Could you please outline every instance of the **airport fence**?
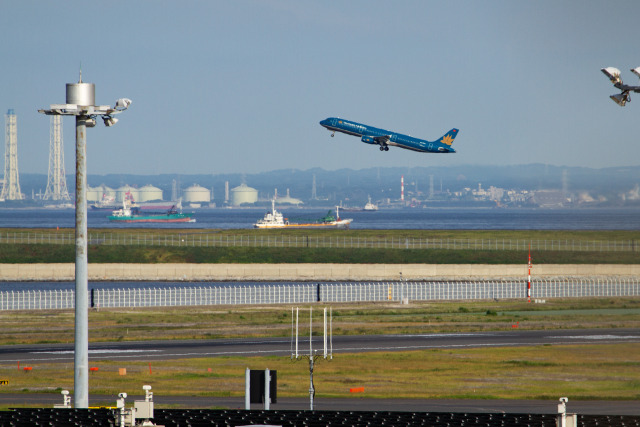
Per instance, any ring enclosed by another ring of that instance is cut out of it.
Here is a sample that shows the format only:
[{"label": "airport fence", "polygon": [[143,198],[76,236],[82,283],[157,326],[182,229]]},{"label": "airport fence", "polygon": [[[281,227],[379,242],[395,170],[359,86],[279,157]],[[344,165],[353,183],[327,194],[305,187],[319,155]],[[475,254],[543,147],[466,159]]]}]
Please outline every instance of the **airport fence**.
[{"label": "airport fence", "polygon": [[[640,242],[636,240],[558,240],[536,239],[529,240],[519,239],[457,239],[394,237],[389,238],[371,237],[337,236],[271,235],[261,233],[252,235],[238,234],[192,233],[165,232],[156,234],[152,232],[146,233],[128,233],[88,232],[88,245],[153,246],[178,247],[257,247],[290,248],[405,249],[474,250],[492,250],[577,251],[604,252],[640,252]],[[75,232],[54,230],[41,232],[23,231],[10,231],[0,232],[0,244],[40,244],[75,245]]]},{"label": "airport fence", "polygon": [[[88,304],[94,308],[124,308],[181,306],[295,304],[321,302],[361,302],[475,300],[527,298],[527,281],[482,280],[478,281],[420,281],[325,283],[234,285],[220,285],[164,288],[160,287],[117,289],[91,289]],[[640,278],[626,278],[533,280],[531,286],[531,298],[541,299],[552,298],[617,297],[640,296]],[[75,303],[74,290],[0,291],[0,310],[72,309]]]}]

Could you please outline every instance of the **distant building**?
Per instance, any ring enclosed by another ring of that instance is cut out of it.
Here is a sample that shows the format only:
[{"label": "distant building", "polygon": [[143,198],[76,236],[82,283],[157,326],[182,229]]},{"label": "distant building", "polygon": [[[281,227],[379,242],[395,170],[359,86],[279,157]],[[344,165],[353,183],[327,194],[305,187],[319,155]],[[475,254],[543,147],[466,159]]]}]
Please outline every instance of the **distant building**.
[{"label": "distant building", "polygon": [[277,189],[276,192],[276,199],[279,204],[285,204],[300,205],[305,203],[301,200],[290,196],[290,191],[288,188],[287,191],[286,196],[282,197],[277,197]]},{"label": "distant building", "polygon": [[187,204],[194,205],[199,205],[203,203],[209,204],[211,200],[211,195],[209,190],[199,185],[195,184],[183,190],[183,202]]},{"label": "distant building", "polygon": [[112,200],[115,201],[116,194],[116,190],[113,189],[103,184],[96,187],[87,187],[87,202],[96,202]]},{"label": "distant building", "polygon": [[136,199],[136,202],[143,202],[163,200],[163,193],[161,189],[151,185],[146,185],[138,190],[138,199]]},{"label": "distant building", "polygon": [[128,200],[139,201],[139,193],[138,189],[133,187],[129,185],[123,185],[117,189],[115,197],[117,202],[122,202],[126,199]]},{"label": "distant building", "polygon": [[231,195],[230,199],[233,206],[239,206],[243,204],[254,204],[258,199],[258,190],[250,187],[243,183],[239,186],[231,189]]},{"label": "distant building", "polygon": [[562,190],[539,190],[534,192],[533,200],[534,204],[535,204],[542,208],[562,208],[565,204],[565,199]]}]

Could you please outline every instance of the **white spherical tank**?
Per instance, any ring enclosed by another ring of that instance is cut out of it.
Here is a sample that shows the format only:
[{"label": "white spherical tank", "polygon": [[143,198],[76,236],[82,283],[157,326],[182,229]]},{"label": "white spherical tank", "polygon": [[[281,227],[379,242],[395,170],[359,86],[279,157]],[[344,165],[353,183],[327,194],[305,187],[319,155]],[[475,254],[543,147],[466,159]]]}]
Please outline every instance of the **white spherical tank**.
[{"label": "white spherical tank", "polygon": [[141,202],[163,200],[163,193],[161,189],[150,185],[146,185],[139,189],[138,190],[138,195],[139,199],[136,201]]},{"label": "white spherical tank", "polygon": [[[119,187],[116,191],[116,202],[122,202],[126,198],[135,202],[139,201],[138,189],[135,188],[128,185],[123,185],[125,186]],[[130,197],[126,196],[130,193]]]},{"label": "white spherical tank", "polygon": [[201,186],[194,184],[183,191],[183,202],[188,203],[209,203],[211,199],[210,192],[209,190]]},{"label": "white spherical tank", "polygon": [[247,186],[246,184],[241,184],[240,186],[236,187],[231,190],[231,205],[238,206],[242,204],[252,204],[258,201],[258,190]]}]

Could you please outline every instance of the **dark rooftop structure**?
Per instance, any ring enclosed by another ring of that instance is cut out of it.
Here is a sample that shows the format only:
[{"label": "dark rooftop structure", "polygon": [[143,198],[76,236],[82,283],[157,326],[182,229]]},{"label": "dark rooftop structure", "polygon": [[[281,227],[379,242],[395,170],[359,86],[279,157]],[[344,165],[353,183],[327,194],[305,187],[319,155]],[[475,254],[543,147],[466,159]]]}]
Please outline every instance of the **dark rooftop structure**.
[{"label": "dark rooftop structure", "polygon": [[[196,409],[191,410],[169,409],[155,409],[153,423],[167,427],[226,426],[267,425],[280,426],[431,426],[435,427],[454,426],[556,426],[556,414],[461,413],[431,412],[350,411],[262,410],[218,410]],[[22,408],[6,411],[0,411],[0,426],[117,426],[117,417],[115,412],[109,409],[63,409],[41,408]],[[640,426],[640,416],[578,415],[578,426]]]}]

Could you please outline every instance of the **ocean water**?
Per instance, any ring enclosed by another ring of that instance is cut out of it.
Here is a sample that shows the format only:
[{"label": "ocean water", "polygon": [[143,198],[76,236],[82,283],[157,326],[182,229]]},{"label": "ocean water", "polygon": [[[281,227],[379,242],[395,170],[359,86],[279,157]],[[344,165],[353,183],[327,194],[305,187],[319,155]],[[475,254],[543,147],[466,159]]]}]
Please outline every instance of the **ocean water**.
[{"label": "ocean water", "polygon": [[[341,218],[353,218],[352,229],[448,229],[493,230],[510,229],[533,230],[640,230],[640,209],[503,209],[499,208],[471,209],[452,208],[448,209],[383,209],[376,212],[341,212]],[[88,228],[164,228],[187,229],[250,229],[256,221],[264,216],[266,209],[198,209],[183,211],[194,212],[195,223],[180,223],[160,224],[156,223],[122,224],[110,223],[107,218],[109,211],[88,211]],[[58,210],[52,209],[0,209],[0,228],[73,228],[75,223],[75,213],[73,209]],[[327,209],[293,209],[283,209],[283,214],[292,221],[315,219],[325,216]]]}]

